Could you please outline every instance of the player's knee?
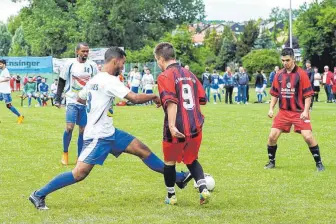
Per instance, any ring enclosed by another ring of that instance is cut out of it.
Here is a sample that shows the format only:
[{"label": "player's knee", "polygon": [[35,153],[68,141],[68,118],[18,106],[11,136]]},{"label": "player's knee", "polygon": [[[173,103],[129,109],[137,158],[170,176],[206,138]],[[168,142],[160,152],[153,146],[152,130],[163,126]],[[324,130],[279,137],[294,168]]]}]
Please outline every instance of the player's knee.
[{"label": "player's knee", "polygon": [[66,132],[71,133],[69,132],[73,132],[74,126],[73,125],[69,125],[69,123],[66,127]]},{"label": "player's knee", "polygon": [[79,127],[79,133],[82,133],[80,134],[84,133],[85,129],[85,127]]},{"label": "player's knee", "polygon": [[304,134],[303,137],[305,141],[305,142],[309,144],[313,142],[314,140],[312,133],[307,133],[309,134]]},{"label": "player's knee", "polygon": [[275,133],[271,133],[269,136],[268,143],[271,145],[275,144],[277,141],[278,137]]},{"label": "player's knee", "polygon": [[6,106],[9,110],[12,106],[11,103],[7,104],[6,105]]},{"label": "player's knee", "polygon": [[76,168],[73,172],[74,179],[78,182],[83,180],[89,175],[90,171],[89,169],[81,168]]}]

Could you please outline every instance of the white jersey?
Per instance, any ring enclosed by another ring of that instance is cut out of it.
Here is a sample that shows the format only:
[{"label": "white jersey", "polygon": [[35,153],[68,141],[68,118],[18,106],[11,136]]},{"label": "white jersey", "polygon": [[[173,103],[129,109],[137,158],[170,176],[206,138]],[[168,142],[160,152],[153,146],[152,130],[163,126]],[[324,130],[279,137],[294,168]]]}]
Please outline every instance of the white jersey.
[{"label": "white jersey", "polygon": [[138,72],[132,72],[134,71],[130,72],[130,86],[135,87],[139,87],[141,82],[141,74]]},{"label": "white jersey", "polygon": [[313,82],[314,86],[320,86],[321,77],[320,73],[315,73],[314,76],[314,84]]},{"label": "white jersey", "polygon": [[79,93],[79,97],[84,100],[87,99],[87,124],[85,128],[84,135],[84,140],[93,139],[104,138],[109,137],[113,135],[115,131],[113,124],[113,118],[108,116],[107,114],[116,96],[121,99],[122,99],[131,91],[120,81],[119,77],[111,75],[105,72],[101,72],[93,77],[87,84]]},{"label": "white jersey", "polygon": [[[0,85],[0,93],[6,94],[10,94],[11,93],[10,82],[9,80],[5,82],[1,82]],[[0,81],[2,81],[7,78],[11,78],[10,75],[10,74],[7,68],[6,68],[2,70],[0,74]]]},{"label": "white jersey", "polygon": [[84,63],[81,63],[76,60],[73,61],[68,63],[67,63],[62,70],[60,77],[66,81],[65,88],[64,93],[65,91],[66,102],[67,104],[71,103],[72,104],[79,104],[77,101],[78,92],[83,88],[90,79],[91,78],[98,73],[98,68],[96,63],[92,61],[88,60]]},{"label": "white jersey", "polygon": [[57,92],[57,85],[54,83],[53,83],[50,88],[51,93],[56,94]]},{"label": "white jersey", "polygon": [[142,85],[143,89],[148,90],[153,90],[154,80],[154,79],[152,74],[144,74],[142,78]]}]

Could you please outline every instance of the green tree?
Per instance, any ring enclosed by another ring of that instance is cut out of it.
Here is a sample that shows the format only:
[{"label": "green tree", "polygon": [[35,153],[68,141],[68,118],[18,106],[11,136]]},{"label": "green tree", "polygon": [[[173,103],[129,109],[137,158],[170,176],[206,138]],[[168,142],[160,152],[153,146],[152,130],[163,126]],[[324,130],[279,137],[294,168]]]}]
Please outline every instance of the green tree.
[{"label": "green tree", "polygon": [[262,49],[260,50],[254,50],[242,58],[242,62],[244,67],[247,71],[248,73],[252,74],[256,72],[258,70],[263,70],[268,73],[272,71],[273,70],[275,66],[277,66],[281,65],[280,56],[279,52],[275,50],[266,49]]},{"label": "green tree", "polygon": [[10,56],[25,56],[30,55],[30,47],[27,43],[24,36],[24,32],[22,28],[22,26],[21,26],[16,30],[15,34],[12,39],[12,44],[9,53]]},{"label": "green tree", "polygon": [[7,27],[4,23],[0,22],[0,56],[7,56],[11,45],[11,41],[12,37],[10,33],[7,28]]},{"label": "green tree", "polygon": [[241,35],[239,41],[238,39],[237,46],[236,57],[237,61],[240,61],[242,57],[243,57],[248,54],[251,50],[253,46],[255,41],[257,38],[259,34],[259,29],[255,21],[251,20],[250,20],[245,27],[244,31]]},{"label": "green tree", "polygon": [[253,48],[256,49],[268,49],[275,48],[276,46],[276,45],[273,41],[270,32],[266,31],[262,33],[261,33],[257,39],[255,40]]},{"label": "green tree", "polygon": [[221,48],[222,41],[221,34],[220,36],[214,28],[212,31],[206,31],[210,33],[209,34],[205,36],[204,43],[204,45],[212,51],[213,51],[215,55],[219,55],[218,54]]},{"label": "green tree", "polygon": [[222,35],[222,45],[218,56],[216,60],[216,68],[220,70],[225,70],[225,68],[230,62],[234,62],[235,60],[236,47],[236,43],[233,32],[229,26],[225,26]]}]

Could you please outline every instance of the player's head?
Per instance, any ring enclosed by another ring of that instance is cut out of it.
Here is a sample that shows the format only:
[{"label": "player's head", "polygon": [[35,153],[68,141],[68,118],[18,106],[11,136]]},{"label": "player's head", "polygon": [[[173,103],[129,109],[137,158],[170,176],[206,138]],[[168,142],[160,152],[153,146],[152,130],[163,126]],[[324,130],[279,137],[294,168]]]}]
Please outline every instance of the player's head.
[{"label": "player's head", "polygon": [[313,72],[318,73],[318,69],[315,65],[314,70],[315,71]]},{"label": "player's head", "polygon": [[171,44],[167,42],[162,42],[157,45],[154,50],[154,55],[157,62],[161,70],[164,71],[169,63],[170,64],[172,63],[170,62],[175,62],[175,50],[172,44]]},{"label": "player's head", "polygon": [[294,57],[294,50],[291,48],[284,48],[281,53],[281,60],[286,70],[289,70],[293,68],[295,62]]},{"label": "player's head", "polygon": [[324,71],[327,72],[329,71],[329,66],[324,66]]},{"label": "player's head", "polygon": [[118,47],[110,47],[105,53],[105,62],[104,69],[110,74],[116,76],[120,75],[122,73],[126,59],[126,54],[123,50]]},{"label": "player's head", "polygon": [[306,63],[306,68],[310,68],[311,67],[311,63],[310,60],[307,60]]},{"label": "player's head", "polygon": [[33,82],[33,78],[32,77],[28,77],[28,82]]},{"label": "player's head", "polygon": [[77,44],[76,49],[76,55],[79,61],[79,62],[83,63],[87,60],[89,52],[89,46],[88,44],[84,42],[81,42]]},{"label": "player's head", "polygon": [[44,78],[42,78],[41,82],[44,83],[46,82],[46,79]]},{"label": "player's head", "polygon": [[102,65],[100,64],[97,65],[99,71],[103,70],[102,69]]},{"label": "player's head", "polygon": [[215,70],[214,68],[213,73],[216,74],[217,72],[216,68]]},{"label": "player's head", "polygon": [[145,72],[146,74],[150,74],[151,72],[152,71],[148,68],[146,68]]},{"label": "player's head", "polygon": [[0,69],[4,69],[6,66],[6,60],[2,59],[0,59]]},{"label": "player's head", "polygon": [[244,72],[244,68],[242,67],[243,66],[239,67],[239,72],[242,73]]},{"label": "player's head", "polygon": [[133,69],[134,72],[138,72],[138,66],[134,66]]},{"label": "player's head", "polygon": [[189,65],[185,65],[185,67],[184,68],[188,70],[190,70],[190,69]]},{"label": "player's head", "polygon": [[226,71],[229,73],[231,73],[231,67],[227,66],[229,67],[226,67]]}]

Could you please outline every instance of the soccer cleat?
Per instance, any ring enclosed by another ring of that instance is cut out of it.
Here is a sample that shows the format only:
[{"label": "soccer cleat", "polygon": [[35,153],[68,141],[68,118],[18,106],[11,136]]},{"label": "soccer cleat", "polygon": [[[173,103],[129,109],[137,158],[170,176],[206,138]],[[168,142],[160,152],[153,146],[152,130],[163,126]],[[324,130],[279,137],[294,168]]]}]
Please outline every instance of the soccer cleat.
[{"label": "soccer cleat", "polygon": [[176,182],[176,184],[180,189],[184,189],[187,185],[188,183],[192,178],[191,174],[189,173],[191,172],[183,172],[182,170],[182,172],[184,175],[184,179],[180,182]]},{"label": "soccer cleat", "polygon": [[34,205],[36,209],[41,210],[46,210],[50,209],[46,206],[45,201],[45,197],[39,197],[35,195],[36,190],[35,192],[34,192],[30,195],[29,199],[33,205]]},{"label": "soccer cleat", "polygon": [[24,120],[24,116],[20,115],[18,118],[17,122],[18,124],[22,124],[23,120]]},{"label": "soccer cleat", "polygon": [[165,204],[173,205],[177,204],[177,199],[176,195],[174,195],[170,198],[166,197],[165,202]]},{"label": "soccer cleat", "polygon": [[68,165],[68,152],[64,152],[62,158],[61,163],[64,165]]},{"label": "soccer cleat", "polygon": [[317,164],[316,162],[316,167],[318,172],[326,171],[325,170],[325,168],[323,164],[321,163],[323,162],[318,162]]},{"label": "soccer cleat", "polygon": [[200,205],[201,205],[205,204],[209,202],[211,196],[210,192],[206,189],[204,189],[200,194]]},{"label": "soccer cleat", "polygon": [[264,169],[271,169],[275,168],[275,161],[269,161],[269,163],[265,165]]}]

